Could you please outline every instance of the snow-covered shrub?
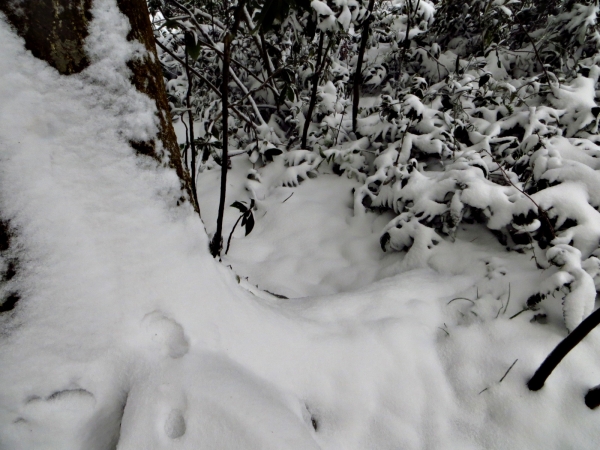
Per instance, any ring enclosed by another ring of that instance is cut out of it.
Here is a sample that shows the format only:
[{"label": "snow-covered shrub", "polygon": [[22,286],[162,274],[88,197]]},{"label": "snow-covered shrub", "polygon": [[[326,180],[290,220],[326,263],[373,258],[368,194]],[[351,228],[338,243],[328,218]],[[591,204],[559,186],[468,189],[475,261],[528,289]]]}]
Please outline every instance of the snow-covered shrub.
[{"label": "snow-covered shrub", "polygon": [[596,295],[596,289],[593,277],[582,267],[580,250],[565,244],[560,244],[549,249],[546,255],[549,262],[558,267],[559,271],[546,279],[542,284],[540,291],[529,298],[527,304],[528,308],[533,308],[548,296],[558,291],[564,295],[562,302],[565,325],[570,332],[576,327],[593,311]]},{"label": "snow-covered shrub", "polygon": [[[595,171],[600,168],[598,81],[600,74],[599,36],[597,28],[598,2],[589,0],[513,1],[394,0],[378,3],[370,15],[365,0],[300,0],[292,2],[251,2],[245,7],[241,30],[233,47],[230,92],[231,113],[228,130],[221,130],[219,92],[222,40],[231,13],[217,4],[192,1],[179,8],[157,1],[157,37],[171,52],[160,51],[175,116],[182,113],[189,84],[182,62],[185,48],[198,48],[190,63],[203,75],[193,80],[193,111],[200,125],[199,147],[204,149],[198,164],[209,169],[219,162],[219,146],[210,144],[225,131],[230,135],[235,152],[247,154],[253,168],[248,183],[251,192],[263,178],[260,173],[273,163],[277,176],[264,177],[274,186],[295,186],[325,168],[360,182],[354,191],[354,214],[361,215],[365,210],[390,211],[397,216],[380,232],[383,250],[422,252],[442,239],[454,239],[460,224],[479,223],[493,232],[506,247],[520,251],[570,247],[572,256],[594,273],[594,255],[600,255],[600,178]],[[363,28],[368,27],[357,123],[353,130],[351,97]],[[301,148],[300,137],[307,128],[306,148]],[[314,109],[309,118],[311,98],[315,98]],[[184,39],[193,34],[193,46]],[[321,41],[322,59],[317,58]]]}]

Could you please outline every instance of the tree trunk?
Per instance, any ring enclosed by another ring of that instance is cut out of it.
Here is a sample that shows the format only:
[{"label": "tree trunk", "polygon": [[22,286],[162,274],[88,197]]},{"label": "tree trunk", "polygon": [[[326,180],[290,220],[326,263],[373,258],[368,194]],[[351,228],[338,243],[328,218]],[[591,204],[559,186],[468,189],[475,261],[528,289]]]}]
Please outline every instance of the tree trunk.
[{"label": "tree trunk", "polygon": [[[36,57],[45,61],[63,75],[71,75],[83,71],[89,64],[84,45],[88,32],[87,27],[92,18],[90,11],[93,0],[0,0],[0,12],[4,13],[18,35],[24,39],[26,48]],[[118,7],[130,21],[131,30],[128,36],[129,41],[135,39],[142,43],[148,51],[148,55],[141,60],[130,61],[128,65],[132,72],[132,84],[141,92],[149,96],[156,103],[159,131],[155,138],[145,142],[131,142],[132,147],[138,152],[152,157],[159,161],[164,161],[175,170],[181,181],[182,193],[181,202],[185,201],[184,189],[188,194],[189,198],[193,200],[187,170],[182,167],[180,153],[172,123],[161,70],[156,52],[152,30],[145,0],[117,0]],[[0,260],[6,260],[0,275],[0,284],[4,284],[14,277],[19,264],[10,253],[11,236],[15,231],[9,222],[3,219],[0,210]],[[10,291],[0,297],[0,314],[12,310],[20,298],[19,293]],[[192,200],[193,207],[198,211],[197,204]]]},{"label": "tree trunk", "polygon": [[[34,56],[45,61],[64,75],[79,73],[89,65],[89,61],[85,53],[84,42],[88,34],[87,27],[92,18],[90,11],[93,0],[0,0],[0,11],[4,12],[17,33],[24,38],[26,47]],[[159,131],[155,139],[143,142],[131,142],[132,147],[138,152],[162,161],[165,154],[168,165],[174,169],[179,177],[183,188],[188,194],[189,198],[193,200],[189,176],[182,165],[180,153],[172,123],[161,69],[155,47],[153,33],[145,0],[117,0],[118,7],[129,20],[132,27],[127,40],[137,40],[145,46],[149,54],[141,60],[130,61],[128,65],[132,72],[132,82],[139,91],[149,96],[156,104],[159,123]],[[198,208],[192,200],[195,210]]]},{"label": "tree trunk", "polygon": [[87,27],[91,19],[90,10],[92,0],[61,0],[57,1],[45,0],[29,0],[25,2],[19,2],[15,0],[0,0],[0,11],[4,12],[19,35],[24,38],[26,48],[31,51],[34,56],[47,62],[61,73],[66,75],[81,72],[89,63],[83,47],[84,39],[88,36]]}]

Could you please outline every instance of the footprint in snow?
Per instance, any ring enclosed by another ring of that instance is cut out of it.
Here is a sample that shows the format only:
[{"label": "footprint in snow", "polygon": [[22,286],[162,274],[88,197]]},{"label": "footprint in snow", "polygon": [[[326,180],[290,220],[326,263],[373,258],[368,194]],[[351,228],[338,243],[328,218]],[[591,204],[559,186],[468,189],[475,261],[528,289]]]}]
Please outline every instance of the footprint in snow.
[{"label": "footprint in snow", "polygon": [[486,270],[486,276],[489,280],[501,278],[507,275],[507,270],[503,263],[503,261],[498,258],[493,257],[488,261],[485,262]]},{"label": "footprint in snow", "polygon": [[184,417],[182,411],[178,409],[174,409],[170,411],[170,412],[166,420],[164,428],[166,434],[169,438],[174,439],[179,438],[185,434],[186,430],[186,425]]},{"label": "footprint in snow", "polygon": [[54,402],[61,403],[65,402],[76,403],[86,403],[91,402],[95,403],[95,396],[90,392],[81,388],[75,388],[71,389],[67,389],[56,391],[45,397],[35,395],[28,397],[25,401],[25,405],[34,405],[40,402]]},{"label": "footprint in snow", "polygon": [[185,355],[189,349],[189,342],[185,335],[183,327],[176,321],[166,316],[161,311],[155,311],[146,315],[142,321],[152,341],[160,347],[161,351],[172,358],[179,358]]},{"label": "footprint in snow", "polygon": [[24,425],[33,422],[45,421],[49,419],[54,420],[61,421],[61,415],[77,412],[85,414],[93,410],[96,405],[96,398],[92,393],[82,388],[75,387],[55,391],[47,395],[31,395],[24,400],[24,405],[23,414],[17,417],[12,421],[16,425]]}]

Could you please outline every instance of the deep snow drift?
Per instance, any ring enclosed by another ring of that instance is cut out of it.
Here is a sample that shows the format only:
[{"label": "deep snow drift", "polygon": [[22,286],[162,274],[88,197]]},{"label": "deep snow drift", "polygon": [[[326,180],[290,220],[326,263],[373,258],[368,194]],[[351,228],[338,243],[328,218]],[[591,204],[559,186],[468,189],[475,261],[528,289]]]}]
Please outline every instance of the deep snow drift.
[{"label": "deep snow drift", "polygon": [[[459,230],[456,243],[443,242],[428,256],[426,268],[407,270],[401,255],[381,256],[370,228],[373,217],[351,218],[346,189],[315,199],[313,183],[328,183],[326,176],[292,191],[286,188],[263,193],[264,207],[280,202],[280,209],[270,207],[248,238],[235,238],[223,265],[210,258],[204,226],[189,208],[176,208],[172,201],[177,184],[174,174],[136,156],[126,142],[155,132],[151,103],[129,86],[125,62],[138,48],[126,43],[127,25],[112,0],[96,0],[88,47],[94,63],[82,74],[65,78],[28,53],[6,24],[0,20],[0,210],[17,234],[10,244],[19,261],[17,276],[11,282],[23,295],[14,311],[1,315],[0,366],[0,449],[142,449],[253,448],[257,449],[474,448],[596,448],[600,437],[599,414],[584,407],[583,393],[600,382],[600,341],[596,330],[566,358],[541,391],[531,394],[524,384],[549,351],[566,334],[559,302],[547,301],[548,324],[531,323],[531,311],[509,320],[547,274],[541,274],[527,255],[506,253],[485,230]],[[210,232],[213,221],[208,198],[217,198],[208,176],[202,198],[204,219]],[[314,294],[334,294],[286,300],[242,288],[253,284],[292,297]],[[371,285],[362,285],[360,265],[371,268]],[[229,210],[228,231],[237,217]],[[243,279],[239,285],[230,263]]]}]

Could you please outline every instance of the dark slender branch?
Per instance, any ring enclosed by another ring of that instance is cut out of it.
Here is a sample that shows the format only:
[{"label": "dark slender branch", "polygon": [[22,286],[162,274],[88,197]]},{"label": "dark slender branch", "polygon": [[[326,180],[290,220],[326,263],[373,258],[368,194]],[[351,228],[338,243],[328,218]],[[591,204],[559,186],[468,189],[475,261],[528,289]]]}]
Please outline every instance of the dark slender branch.
[{"label": "dark slender branch", "polygon": [[220,198],[218,212],[216,232],[210,244],[210,250],[213,257],[219,256],[223,247],[222,230],[226,192],[227,173],[229,161],[228,152],[228,125],[229,107],[228,103],[229,89],[229,70],[231,43],[233,40],[233,35],[229,32],[225,38],[224,52],[221,96],[222,104],[222,147],[221,170]]},{"label": "dark slender branch", "polygon": [[528,311],[532,308],[526,307],[515,314],[508,319],[511,320],[514,318],[515,318],[521,314],[526,311]]},{"label": "dark slender branch", "polygon": [[443,64],[428,50],[424,47],[420,46],[418,46],[415,48],[425,51],[430,58],[437,64],[438,80],[439,81],[443,80],[442,79],[440,71],[440,67],[444,68],[448,74],[450,73],[449,69]]},{"label": "dark slender branch", "polygon": [[[339,137],[340,131],[341,133],[342,126],[344,119],[346,111],[346,109],[345,107],[342,113],[342,116],[338,125],[336,136],[334,144],[334,148],[337,145]],[[346,135],[348,134],[344,129],[344,131]]]},{"label": "dark slender branch", "polygon": [[[408,0],[407,28],[406,31],[405,38],[403,42],[403,48],[400,60],[399,71],[401,74],[408,48],[410,47],[410,30],[412,26],[412,16],[413,12],[412,5],[412,0]],[[414,11],[415,13],[419,6],[420,0],[418,2]]]},{"label": "dark slender branch", "polygon": [[227,246],[226,247],[225,254],[227,254],[230,247],[230,243],[232,238],[232,236],[238,224],[243,217],[245,215],[243,214],[239,216],[232,229],[228,238]]},{"label": "dark slender branch", "polygon": [[447,303],[447,305],[457,300],[465,300],[471,302],[474,306],[475,304],[476,303],[472,300],[467,298],[462,297],[458,297],[451,300]]},{"label": "dark slender branch", "polygon": [[193,201],[200,215],[200,209],[197,196],[196,181],[196,151],[194,137],[194,121],[191,103],[191,97],[193,81],[190,70],[188,53],[187,42],[186,39],[185,58],[185,67],[188,80],[188,89],[186,95],[186,106],[188,110],[188,116],[189,130],[187,130],[189,134],[189,140],[191,152],[191,184]]},{"label": "dark slender branch", "polygon": [[580,323],[570,334],[565,337],[547,357],[537,370],[527,384],[528,388],[533,391],[537,391],[543,387],[547,378],[567,354],[589,334],[594,328],[600,324],[600,309],[598,309]]},{"label": "dark slender branch", "polygon": [[231,55],[231,47],[239,26],[246,0],[239,0],[234,15],[234,22],[225,37],[224,44],[223,71],[223,77],[221,89],[222,111],[222,124],[223,142],[221,168],[221,176],[220,197],[216,231],[210,244],[210,250],[213,257],[219,256],[222,250],[223,244],[222,231],[226,192],[227,174],[229,162],[228,149],[228,127],[229,105],[228,101],[229,91],[229,82]]},{"label": "dark slender branch", "polygon": [[[279,68],[274,72],[259,86],[253,89],[248,91],[243,97],[236,101],[235,107],[236,106],[242,106],[241,102],[251,95],[261,90],[276,76],[283,70],[283,68]],[[233,106],[235,105],[231,105],[229,106]]]},{"label": "dark slender branch", "polygon": [[272,75],[271,62],[268,53],[266,44],[266,40],[263,32],[260,29],[260,49],[258,50],[262,50],[263,56],[265,63],[265,65],[268,75]]},{"label": "dark slender branch", "polygon": [[[220,50],[212,40],[209,35],[205,32],[201,25],[195,18],[191,11],[183,5],[179,3],[175,0],[168,0],[168,1],[187,13],[190,17],[195,26],[202,34],[205,37],[206,41],[198,40],[198,43],[208,48],[213,51],[217,54],[222,58],[224,58],[224,52]],[[245,70],[248,75],[258,81],[260,82],[264,81],[257,76],[246,66],[239,61],[234,58],[232,58],[230,54],[230,66],[232,62],[233,63]],[[274,91],[275,95],[277,95],[276,89]],[[270,85],[269,88],[273,89]],[[218,26],[222,27],[222,24]]]},{"label": "dark slender branch", "polygon": [[[247,89],[236,75],[231,66],[231,62],[236,62],[235,59],[231,58],[231,51],[229,57],[229,72],[228,76],[231,76],[242,92],[247,92]],[[261,79],[255,75],[246,67],[240,63],[238,63],[247,73],[251,77],[265,85]],[[224,58],[224,53],[210,45],[202,41],[198,41],[199,44],[206,45],[210,47],[213,50],[220,56]],[[279,94],[276,89],[271,86],[266,86],[274,92],[275,96],[278,96]],[[255,112],[259,120],[262,122],[262,118],[257,110]],[[250,102],[255,108],[254,100],[250,97]],[[220,91],[215,87],[215,88],[220,95]],[[162,45],[161,43],[161,48],[166,48]]]},{"label": "dark slender branch", "polygon": [[182,113],[181,116],[181,120],[186,130],[186,142],[183,154],[185,168],[188,169],[188,158],[189,138],[189,134],[187,125],[185,122],[184,117],[184,113]]},{"label": "dark slender branch", "polygon": [[511,365],[499,381],[500,384],[503,381],[510,371],[514,366],[517,363],[518,359],[516,359]]},{"label": "dark slender branch", "polygon": [[266,48],[264,34],[261,29],[258,30],[260,34],[257,37],[257,34],[253,32],[253,24],[251,23],[251,19],[246,9],[244,12],[244,21],[246,24],[248,31],[248,33],[254,41],[260,55],[263,60],[264,66],[269,76],[272,74],[271,65]]},{"label": "dark slender branch", "polygon": [[[221,96],[221,91],[205,77],[192,67],[189,67],[190,72],[196,76],[205,83],[212,91]],[[256,124],[249,119],[246,115],[242,113],[236,108],[232,105],[230,105],[231,110],[242,120],[249,124],[253,129],[256,129]],[[180,58],[176,55],[163,44],[159,41],[155,40],[156,44],[164,51],[168,54],[183,66],[185,66],[185,62]]]},{"label": "dark slender branch", "polygon": [[502,166],[497,162],[492,154],[488,151],[484,150],[485,154],[486,152],[498,166],[504,177],[507,182],[525,196],[538,208],[538,212],[542,215],[547,223],[554,239],[556,237],[555,231],[545,210],[541,208],[537,202],[529,195],[515,185],[510,179],[508,175]]},{"label": "dark slender branch", "polygon": [[394,163],[394,166],[398,166],[400,159],[400,158],[404,144],[405,137],[408,132],[409,129],[412,125],[412,119],[409,119],[409,122],[406,127],[402,135],[400,146],[400,150],[397,151],[397,154],[396,159]]},{"label": "dark slender branch", "polygon": [[353,96],[352,119],[352,131],[356,133],[357,125],[357,120],[360,97],[360,86],[362,82],[362,66],[368,38],[371,19],[371,15],[374,5],[374,0],[369,0],[368,8],[368,15],[363,24],[363,28],[361,38],[361,42],[359,50],[356,69],[353,82]]},{"label": "dark slender branch", "polygon": [[511,296],[511,284],[509,281],[508,296],[507,303],[504,309],[504,313],[502,314],[506,314],[507,308],[508,308]]},{"label": "dark slender branch", "polygon": [[304,123],[301,144],[301,149],[306,149],[307,143],[308,130],[311,122],[314,108],[316,103],[317,91],[321,74],[320,71],[322,64],[321,58],[322,58],[325,34],[326,33],[321,30],[317,52],[317,61],[315,67],[315,72],[312,76],[313,80],[312,89],[308,112]]},{"label": "dark slender branch", "polygon": [[518,16],[516,13],[514,16],[522,30],[525,34],[531,43],[533,47],[535,54],[536,58],[540,64],[545,75],[547,80],[548,85],[551,89],[552,93],[555,97],[554,88],[551,83],[549,75],[545,66],[538,51],[537,47],[534,41],[525,28]]}]

